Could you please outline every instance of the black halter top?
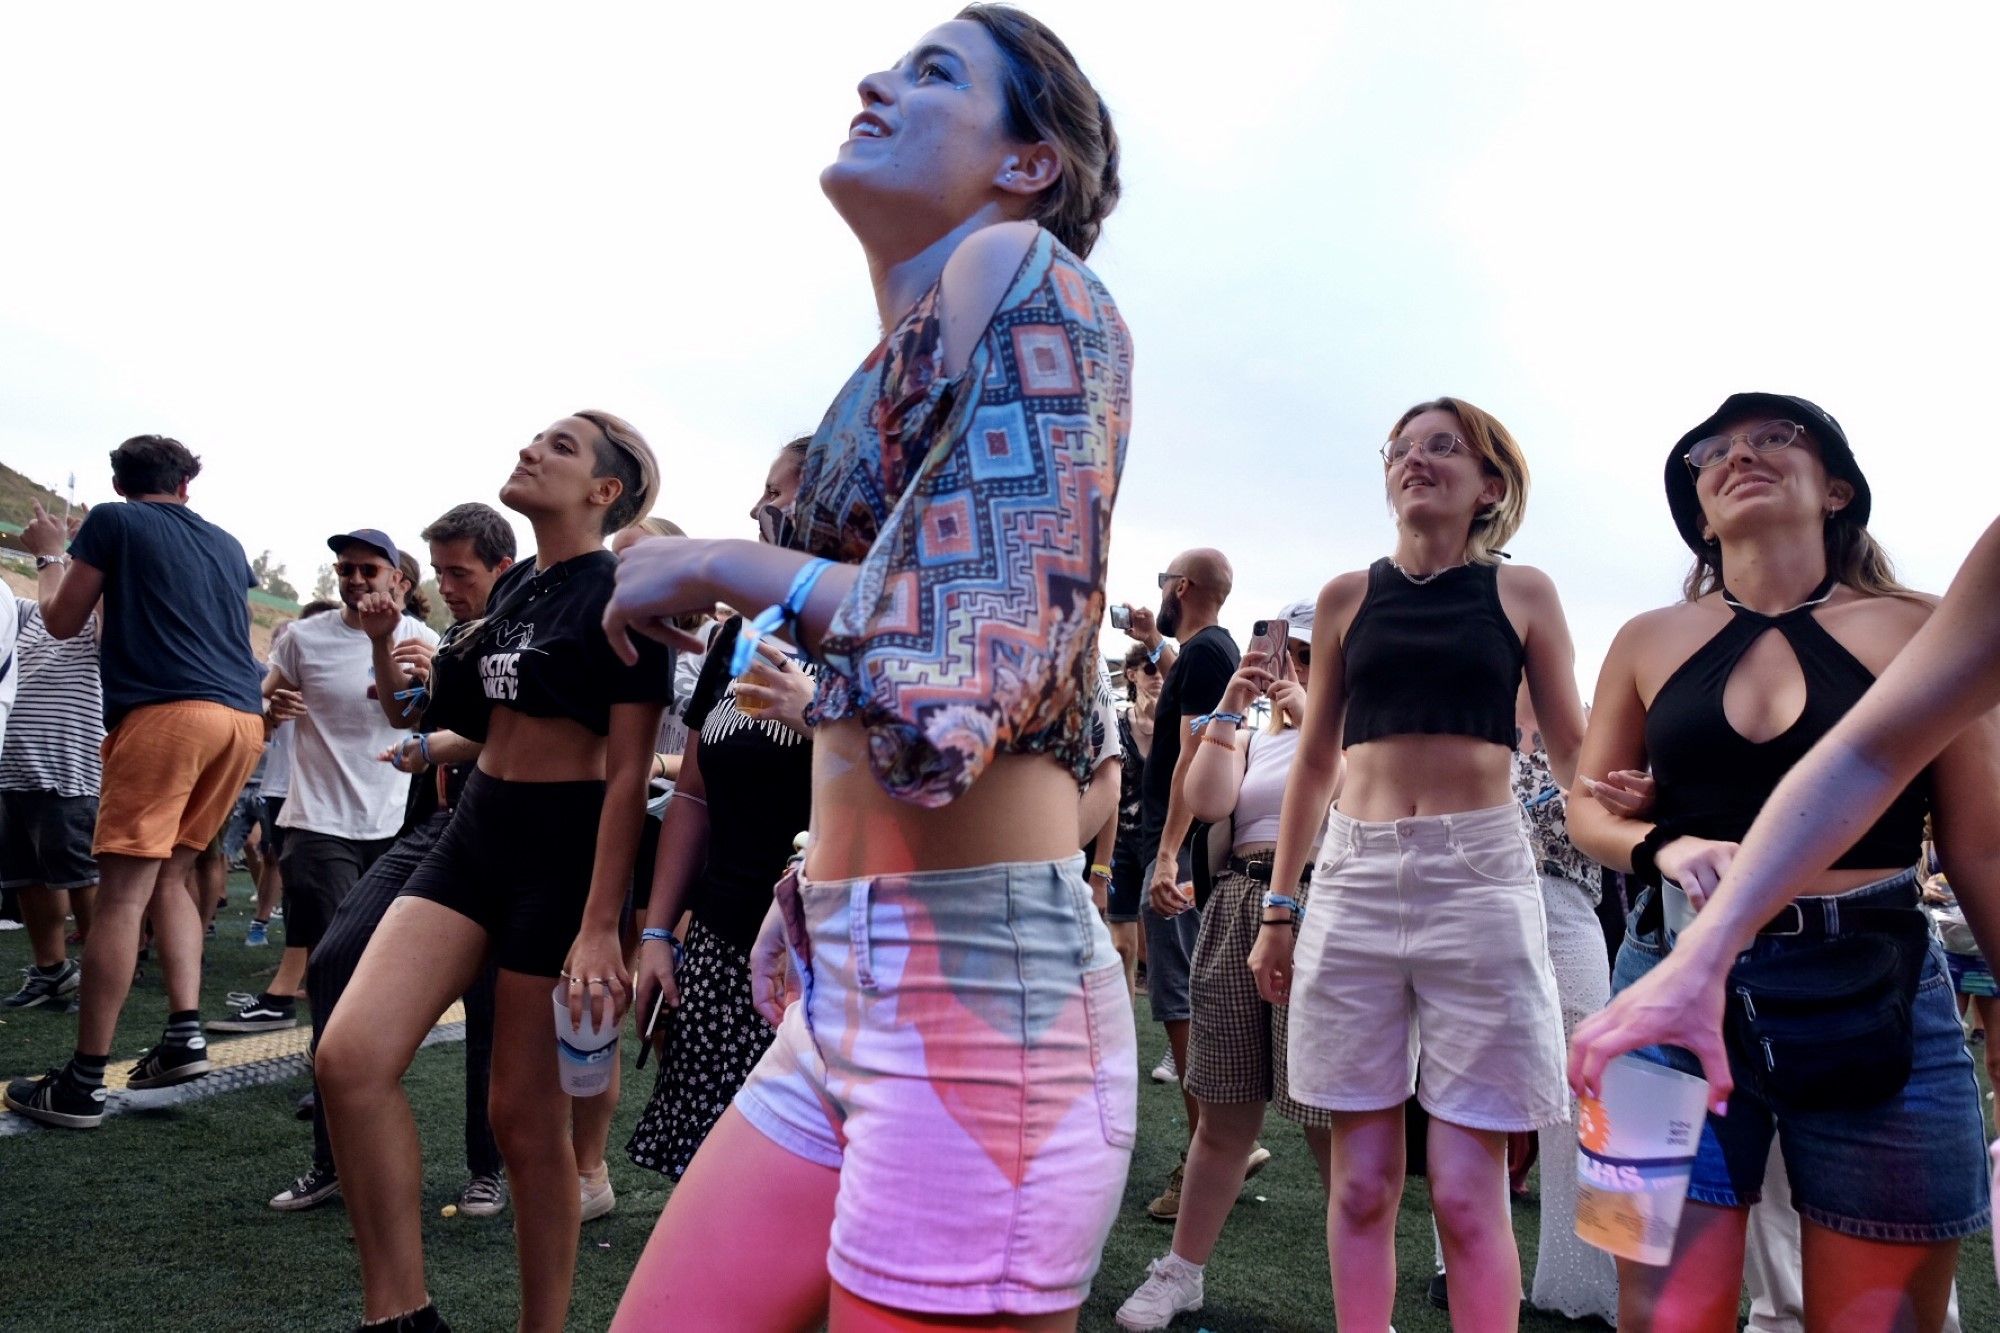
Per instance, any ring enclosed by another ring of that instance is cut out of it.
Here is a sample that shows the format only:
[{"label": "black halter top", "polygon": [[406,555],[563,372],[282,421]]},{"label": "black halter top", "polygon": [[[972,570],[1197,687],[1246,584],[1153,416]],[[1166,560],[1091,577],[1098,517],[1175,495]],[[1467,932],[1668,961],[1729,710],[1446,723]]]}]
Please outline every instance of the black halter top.
[{"label": "black halter top", "polygon": [[[1773,617],[1754,612],[1723,594],[1733,613],[1731,621],[1697,651],[1660,687],[1646,715],[1646,748],[1657,786],[1655,818],[1678,833],[1721,841],[1741,841],[1777,784],[1801,757],[1835,725],[1875,681],[1874,675],[1821,626],[1812,611],[1830,595],[1835,580],[1830,576],[1804,604]],[[1805,707],[1798,719],[1778,735],[1764,742],[1750,742],[1728,722],[1723,693],[1734,668],[1756,640],[1772,629],[1785,636],[1807,685]],[[1833,865],[1838,869],[1894,869],[1917,863],[1930,790],[1928,772],[1905,788],[1870,829]]]}]

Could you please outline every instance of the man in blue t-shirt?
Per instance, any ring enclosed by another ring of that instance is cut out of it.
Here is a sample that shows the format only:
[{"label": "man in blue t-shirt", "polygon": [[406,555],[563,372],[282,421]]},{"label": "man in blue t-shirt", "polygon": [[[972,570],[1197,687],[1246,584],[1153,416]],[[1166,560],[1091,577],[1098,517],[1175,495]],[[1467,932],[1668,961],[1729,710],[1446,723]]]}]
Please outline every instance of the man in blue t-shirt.
[{"label": "man in blue t-shirt", "polygon": [[127,1085],[137,1090],[169,1086],[203,1075],[210,1069],[197,1008],[203,925],[185,884],[196,855],[215,837],[258,758],[265,735],[261,673],[251,652],[247,592],[257,581],[238,541],[188,509],[188,482],[201,470],[198,458],[175,440],[151,434],[127,440],[111,453],[114,488],[126,502],[93,508],[63,555],[64,526],[39,508],[21,535],[22,545],[37,556],[39,604],[48,633],[63,640],[83,631],[101,597],[104,623],[101,663],[106,728],[101,799],[92,848],[101,874],[95,918],[84,949],[78,1038],[73,1060],[43,1078],[16,1080],[6,1088],[5,1103],[27,1117],[67,1128],[93,1128],[101,1121],[105,1099],[103,1081],[115,1025],[128,994],[148,905],[170,1000],[166,1034],[133,1068]]}]

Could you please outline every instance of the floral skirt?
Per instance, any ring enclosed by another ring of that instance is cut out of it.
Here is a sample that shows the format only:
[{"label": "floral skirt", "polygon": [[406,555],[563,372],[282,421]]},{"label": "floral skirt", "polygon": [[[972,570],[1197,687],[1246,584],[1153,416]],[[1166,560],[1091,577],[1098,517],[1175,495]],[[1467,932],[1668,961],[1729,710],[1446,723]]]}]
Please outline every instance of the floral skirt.
[{"label": "floral skirt", "polygon": [[698,1149],[774,1038],[774,1031],[753,1008],[748,960],[696,920],[690,924],[678,978],[682,1004],[667,1017],[667,1038],[655,1086],[625,1149],[633,1162],[679,1181]]}]

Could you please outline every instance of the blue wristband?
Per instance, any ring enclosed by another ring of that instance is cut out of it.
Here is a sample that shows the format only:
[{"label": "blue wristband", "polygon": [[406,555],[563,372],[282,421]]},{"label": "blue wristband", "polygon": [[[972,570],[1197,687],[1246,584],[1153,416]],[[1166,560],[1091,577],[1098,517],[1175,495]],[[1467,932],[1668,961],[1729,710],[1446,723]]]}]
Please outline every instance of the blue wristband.
[{"label": "blue wristband", "polygon": [[654,941],[663,941],[669,944],[672,957],[676,968],[680,964],[683,954],[683,944],[670,930],[660,927],[644,927],[641,932],[641,942]]},{"label": "blue wristband", "polygon": [[760,642],[784,626],[791,627],[795,644],[803,657],[805,651],[801,623],[804,609],[817,583],[833,562],[823,558],[815,558],[799,569],[783,601],[745,620],[739,631],[730,662],[730,675],[739,677],[750,668]]},{"label": "blue wristband", "polygon": [[1242,727],[1246,720],[1243,714],[1225,711],[1217,711],[1213,713],[1201,715],[1189,721],[1190,734],[1197,734],[1211,722],[1229,722]]},{"label": "blue wristband", "polygon": [[1286,909],[1296,917],[1302,917],[1304,909],[1296,899],[1288,895],[1268,891],[1263,897],[1263,908],[1268,909],[1275,907]]},{"label": "blue wristband", "polygon": [[435,762],[429,749],[427,733],[418,733],[417,737],[420,752],[424,761],[427,766],[435,766]]}]

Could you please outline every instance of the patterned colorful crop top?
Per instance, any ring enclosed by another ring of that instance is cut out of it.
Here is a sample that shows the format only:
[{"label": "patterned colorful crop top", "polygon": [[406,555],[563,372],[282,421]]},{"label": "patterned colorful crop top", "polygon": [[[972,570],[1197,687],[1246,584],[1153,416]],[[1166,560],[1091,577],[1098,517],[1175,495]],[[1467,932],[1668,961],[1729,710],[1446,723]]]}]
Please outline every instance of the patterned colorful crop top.
[{"label": "patterned colorful crop top", "polygon": [[816,432],[804,466],[794,514],[794,546],[860,568],[818,647],[825,665],[812,711],[820,723],[856,718],[866,727],[871,770],[889,795],[924,807],[944,806],[970,787],[998,753],[1048,753],[1087,783],[1093,760],[1089,729],[1112,512],[1130,429],[1132,349],[1129,334],[1102,282],[1051,235],[1042,231],[1030,247],[962,375],[946,378],[936,285],[904,316],[850,378]]}]

